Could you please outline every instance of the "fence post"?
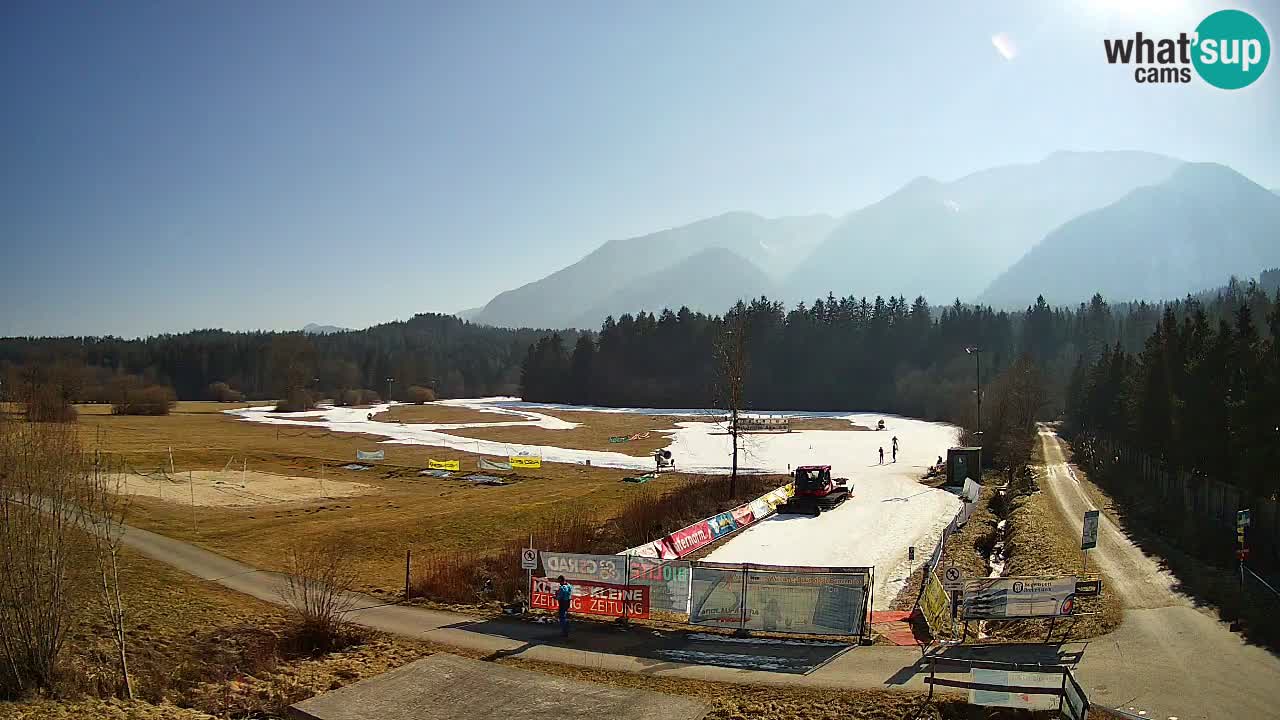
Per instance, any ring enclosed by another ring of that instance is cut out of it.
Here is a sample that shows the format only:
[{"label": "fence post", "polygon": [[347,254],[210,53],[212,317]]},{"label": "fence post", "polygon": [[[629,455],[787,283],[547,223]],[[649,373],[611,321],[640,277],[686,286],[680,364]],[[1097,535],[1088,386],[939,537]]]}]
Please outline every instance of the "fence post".
[{"label": "fence post", "polygon": [[622,625],[626,627],[629,623],[629,606],[628,602],[630,578],[630,561],[631,555],[624,555],[624,585]]},{"label": "fence post", "polygon": [[405,599],[407,602],[410,598],[410,587],[411,559],[411,548],[407,548],[406,553],[405,578]]},{"label": "fence post", "polygon": [[747,571],[748,565],[744,562],[741,566],[742,577],[741,582],[740,607],[740,627],[738,633],[745,634],[745,628],[747,608]]}]

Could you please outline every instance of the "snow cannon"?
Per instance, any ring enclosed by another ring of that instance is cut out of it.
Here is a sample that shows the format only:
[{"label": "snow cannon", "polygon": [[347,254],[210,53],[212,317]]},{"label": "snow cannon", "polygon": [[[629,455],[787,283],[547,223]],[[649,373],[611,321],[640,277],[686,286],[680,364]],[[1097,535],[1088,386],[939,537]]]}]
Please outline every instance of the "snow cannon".
[{"label": "snow cannon", "polygon": [[827,465],[815,466],[798,466],[794,472],[794,494],[788,501],[777,507],[778,514],[798,514],[814,516],[820,515],[822,511],[834,509],[852,495],[848,478],[831,479],[831,467]]}]

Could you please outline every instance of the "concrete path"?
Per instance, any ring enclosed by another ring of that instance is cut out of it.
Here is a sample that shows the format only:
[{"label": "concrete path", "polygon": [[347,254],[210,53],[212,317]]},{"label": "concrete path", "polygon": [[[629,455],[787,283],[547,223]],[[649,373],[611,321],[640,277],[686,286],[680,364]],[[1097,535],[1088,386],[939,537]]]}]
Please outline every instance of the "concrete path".
[{"label": "concrete path", "polygon": [[439,653],[371,678],[305,700],[290,707],[290,717],[299,720],[448,720],[465,717],[469,720],[586,720],[701,720],[711,708],[704,702],[647,691],[594,683],[468,659],[445,653]]},{"label": "concrete path", "polygon": [[[1176,579],[1138,548],[1117,524],[1103,514],[1100,519],[1098,547],[1088,556],[1107,576],[1109,590],[1118,593],[1125,605],[1125,620],[1116,632],[1088,643],[1076,676],[1094,702],[1125,708],[1134,706],[1153,718],[1280,718],[1280,659],[1265,649],[1247,644],[1209,612],[1197,609],[1187,597],[1175,591]],[[1081,531],[1084,511],[1096,509],[1081,485],[1082,471],[1068,464],[1061,439],[1047,426],[1041,426],[1040,435],[1047,471],[1040,485],[1077,533]]]},{"label": "concrete path", "polygon": [[[1207,719],[1280,717],[1280,661],[1271,652],[1245,644],[1222,624],[1171,590],[1171,579],[1104,516],[1098,548],[1090,555],[1107,573],[1129,608],[1120,630],[1102,638],[1057,646],[1011,645],[951,648],[944,655],[1026,663],[1078,663],[1077,676],[1096,704],[1143,710],[1151,718]],[[377,598],[358,596],[354,622],[386,632],[499,655],[626,672],[725,682],[849,688],[926,688],[922,680],[928,670],[918,647],[856,647],[803,643],[780,644],[743,642],[697,633],[670,633],[638,628],[625,632],[594,624],[579,624],[569,645],[558,641],[555,626],[516,621],[479,619],[412,606],[387,605]],[[132,527],[125,534],[126,543],[148,555],[197,576],[280,605],[282,578],[191,545]],[[1042,433],[1049,473],[1042,485],[1077,528],[1089,501],[1075,484],[1079,471],[1066,465],[1059,439],[1046,429]]]}]

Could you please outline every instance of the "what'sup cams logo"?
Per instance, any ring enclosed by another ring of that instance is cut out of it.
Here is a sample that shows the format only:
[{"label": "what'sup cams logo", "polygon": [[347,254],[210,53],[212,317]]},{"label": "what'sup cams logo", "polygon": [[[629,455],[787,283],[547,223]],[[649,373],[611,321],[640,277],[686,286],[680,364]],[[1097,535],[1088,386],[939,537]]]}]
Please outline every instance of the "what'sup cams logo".
[{"label": "what'sup cams logo", "polygon": [[1207,16],[1191,34],[1183,32],[1176,38],[1151,38],[1138,31],[1133,38],[1105,39],[1104,45],[1107,61],[1111,64],[1135,65],[1134,80],[1139,83],[1191,83],[1193,69],[1201,79],[1215,87],[1230,90],[1244,88],[1257,80],[1267,67],[1270,54],[1269,38],[1263,25],[1251,15],[1239,10],[1222,10]]}]

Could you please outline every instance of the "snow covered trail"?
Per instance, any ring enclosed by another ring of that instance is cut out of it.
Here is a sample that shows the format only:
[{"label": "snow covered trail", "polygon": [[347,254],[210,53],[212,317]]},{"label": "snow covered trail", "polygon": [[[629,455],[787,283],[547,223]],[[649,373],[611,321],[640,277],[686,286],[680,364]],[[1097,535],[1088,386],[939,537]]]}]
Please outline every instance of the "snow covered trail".
[{"label": "snow covered trail", "polygon": [[[787,433],[742,435],[738,467],[743,470],[787,474],[797,465],[830,464],[834,476],[850,478],[854,496],[839,507],[820,516],[774,516],[739,533],[709,555],[708,561],[780,564],[864,566],[876,567],[875,598],[882,607],[901,589],[911,572],[922,564],[959,508],[959,499],[950,493],[925,487],[916,480],[958,441],[958,429],[949,425],[887,415],[864,413],[780,413],[793,416],[842,418],[866,428],[885,420],[886,431],[799,430]],[[283,416],[261,407],[228,412],[249,421],[384,436],[386,443],[436,446],[489,455],[534,454],[548,461],[633,470],[652,469],[653,460],[608,451],[568,449],[547,445],[505,443],[450,435],[445,431],[470,427],[529,426],[552,430],[569,430],[579,425],[537,411],[552,407],[523,403],[511,397],[441,401],[445,404],[495,414],[493,423],[406,424],[371,421],[367,415],[386,411],[390,403],[368,408],[329,408]],[[688,421],[664,431],[672,440],[668,447],[682,472],[728,473],[733,450],[729,435],[719,423]],[[614,409],[609,411],[672,415],[713,415],[705,410]],[[892,462],[892,438],[896,436],[901,444],[897,462]],[[909,545],[917,547],[915,562],[907,562]],[[886,464],[879,464],[878,448],[884,447]],[[555,406],[564,410],[588,410],[582,407]]]},{"label": "snow covered trail", "polygon": [[[751,562],[776,564],[874,566],[876,604],[884,608],[904,585],[911,572],[922,564],[961,505],[959,499],[949,492],[925,487],[916,480],[958,441],[958,429],[948,425],[900,418],[886,419],[886,430],[861,432],[807,431],[775,436],[780,442],[769,448],[771,454],[780,451],[795,464],[831,464],[833,477],[849,477],[853,496],[837,508],[817,516],[777,515],[751,526],[711,553],[706,560],[721,562]],[[857,424],[874,427],[880,416],[850,415]],[[900,446],[897,463],[892,462],[891,438],[897,436]],[[885,465],[878,464],[878,447],[885,448]],[[908,562],[909,546],[916,546],[915,562]]]}]

